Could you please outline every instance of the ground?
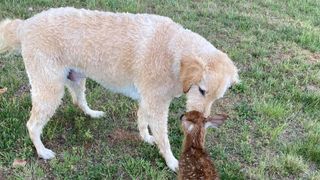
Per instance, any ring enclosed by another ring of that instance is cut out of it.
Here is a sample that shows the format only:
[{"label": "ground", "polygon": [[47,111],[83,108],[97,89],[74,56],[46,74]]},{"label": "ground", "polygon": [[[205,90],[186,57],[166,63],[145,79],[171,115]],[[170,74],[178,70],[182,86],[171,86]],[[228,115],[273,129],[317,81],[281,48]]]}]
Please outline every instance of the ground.
[{"label": "ground", "polygon": [[[215,102],[212,109],[213,112],[226,113],[231,117],[221,128],[207,132],[206,147],[223,179],[320,179],[320,32],[320,0],[295,1],[261,0],[250,1],[242,0],[216,0],[212,1],[198,0],[159,0],[153,1],[117,0],[63,0],[59,1],[49,0],[0,0],[0,20],[7,17],[16,18],[26,18],[51,7],[70,6],[109,11],[140,13],[152,13],[167,16],[185,27],[202,35],[218,48],[228,53],[240,70],[241,84],[234,87],[221,99]],[[136,121],[137,103],[121,95],[111,93],[92,81],[87,82],[87,96],[90,107],[107,112],[106,118],[93,119],[85,115],[71,103],[69,93],[64,97],[63,103],[45,129],[42,137],[46,145],[57,153],[57,157],[49,161],[38,159],[34,148],[28,136],[25,124],[28,120],[31,104],[28,81],[20,55],[1,55],[0,60],[0,86],[7,87],[8,91],[0,96],[0,178],[17,179],[33,178],[38,179],[103,179],[174,179],[177,175],[167,168],[156,147],[144,143],[139,139]],[[169,123],[170,139],[174,156],[179,157],[182,139],[182,133],[178,119],[185,109],[185,98],[181,97],[173,101],[170,107]],[[21,167],[12,167],[14,159],[26,160],[26,165]]]}]

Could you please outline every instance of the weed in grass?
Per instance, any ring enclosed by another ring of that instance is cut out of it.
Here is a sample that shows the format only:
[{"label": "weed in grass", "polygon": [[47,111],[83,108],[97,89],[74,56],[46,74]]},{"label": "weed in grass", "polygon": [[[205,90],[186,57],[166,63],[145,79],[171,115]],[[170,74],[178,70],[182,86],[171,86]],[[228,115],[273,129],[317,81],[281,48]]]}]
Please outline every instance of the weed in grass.
[{"label": "weed in grass", "polygon": [[270,171],[273,173],[282,175],[287,176],[295,176],[306,171],[308,167],[306,163],[304,162],[302,157],[300,156],[299,156],[288,154],[285,155],[283,154],[278,157],[274,159],[273,160],[270,165]]},{"label": "weed in grass", "polygon": [[258,101],[257,99],[257,104],[255,104],[255,111],[260,113],[264,116],[271,119],[284,119],[288,114],[288,109],[284,104],[277,102],[274,101],[274,100],[270,102],[261,101],[261,99],[259,99]]}]

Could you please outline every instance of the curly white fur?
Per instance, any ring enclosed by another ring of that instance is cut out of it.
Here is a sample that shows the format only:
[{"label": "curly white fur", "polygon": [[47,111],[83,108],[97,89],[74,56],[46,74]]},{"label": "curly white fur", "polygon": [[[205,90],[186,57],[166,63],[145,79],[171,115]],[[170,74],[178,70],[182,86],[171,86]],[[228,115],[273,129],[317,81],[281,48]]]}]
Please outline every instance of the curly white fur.
[{"label": "curly white fur", "polygon": [[[67,78],[70,70],[90,78],[111,90],[122,93],[139,101],[138,120],[138,127],[142,138],[150,144],[156,143],[170,168],[175,171],[178,166],[178,162],[172,154],[169,142],[167,128],[167,121],[169,106],[172,99],[186,92],[187,98],[187,110],[197,110],[209,115],[212,102],[223,95],[227,88],[238,80],[237,69],[227,55],[218,50],[201,36],[185,29],[168,18],[155,15],[144,14],[114,13],[71,8],[59,8],[45,11],[25,20],[4,20],[0,26],[0,52],[21,48],[21,51],[31,86],[32,102],[31,116],[27,124],[30,136],[40,157],[47,159],[54,157],[54,153],[50,150],[45,148],[40,138],[42,129],[52,116],[59,105],[64,92],[64,87],[67,86],[75,103],[86,113],[93,117],[100,117],[105,113],[92,110],[88,107],[85,97],[85,77],[74,81]],[[205,96],[198,92],[199,85],[207,91]],[[148,125],[152,132],[151,136],[148,130]]]}]

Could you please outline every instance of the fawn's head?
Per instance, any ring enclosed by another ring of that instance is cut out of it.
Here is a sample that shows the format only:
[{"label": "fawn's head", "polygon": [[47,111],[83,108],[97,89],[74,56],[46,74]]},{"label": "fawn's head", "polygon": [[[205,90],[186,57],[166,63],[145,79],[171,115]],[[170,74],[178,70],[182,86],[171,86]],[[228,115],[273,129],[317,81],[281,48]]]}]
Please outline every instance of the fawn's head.
[{"label": "fawn's head", "polygon": [[187,143],[196,144],[202,146],[204,145],[205,132],[206,128],[211,127],[217,128],[224,123],[224,122],[227,118],[227,115],[223,114],[219,114],[212,117],[205,118],[203,114],[203,113],[196,111],[190,111],[181,116],[180,118],[182,122],[182,127],[185,137],[189,137],[189,141],[192,141],[190,142],[185,142]]}]

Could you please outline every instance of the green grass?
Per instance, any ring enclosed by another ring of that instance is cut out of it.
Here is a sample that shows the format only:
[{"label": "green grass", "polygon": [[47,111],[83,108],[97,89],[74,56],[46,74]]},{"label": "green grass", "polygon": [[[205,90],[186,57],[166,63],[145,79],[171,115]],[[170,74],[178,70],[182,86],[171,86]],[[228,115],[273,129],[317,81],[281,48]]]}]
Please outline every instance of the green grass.
[{"label": "green grass", "polygon": [[[70,6],[111,11],[139,13],[151,13],[168,16],[185,27],[199,33],[218,48],[227,52],[240,69],[242,83],[231,89],[224,98],[215,102],[212,109],[213,113],[218,112],[227,112],[230,117],[229,121],[219,129],[208,131],[206,146],[220,173],[221,179],[320,179],[320,23],[320,0],[295,1],[259,0],[254,1],[234,0],[195,1],[187,0],[144,1],[124,0],[64,0],[60,1],[46,0],[0,0],[0,20],[7,17],[16,18],[26,18],[51,7]],[[38,159],[34,148],[29,138],[25,125],[29,117],[31,103],[27,78],[21,57],[12,55],[8,56],[1,55],[0,60],[0,86],[8,87],[8,92],[0,96],[0,178],[17,179],[33,178],[40,179],[174,179],[176,175],[167,168],[156,147],[148,145],[139,140],[136,119],[137,103],[123,96],[112,94],[91,80],[87,82],[87,99],[92,108],[105,111],[107,116],[100,119],[92,119],[82,113],[79,109],[72,105],[69,94],[66,95],[60,108],[44,130],[43,138],[45,145],[57,152],[57,157],[50,161]],[[185,109],[185,99],[182,97],[174,100],[170,107],[169,124],[171,146],[175,156],[179,157],[182,140],[182,135],[178,119]],[[27,166],[13,169],[12,163],[15,158],[27,160]]]}]

